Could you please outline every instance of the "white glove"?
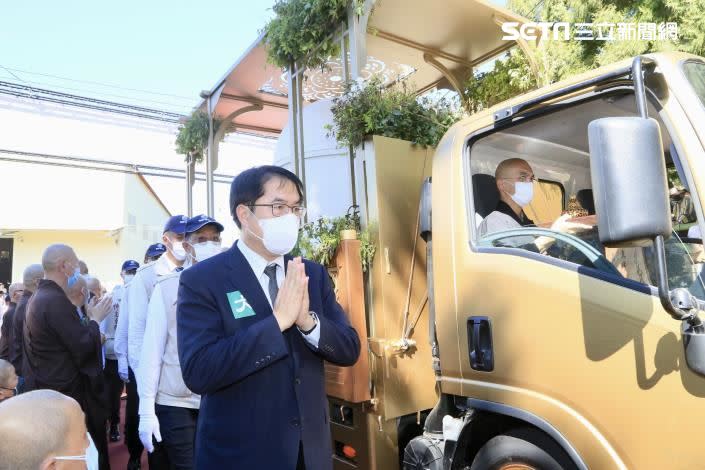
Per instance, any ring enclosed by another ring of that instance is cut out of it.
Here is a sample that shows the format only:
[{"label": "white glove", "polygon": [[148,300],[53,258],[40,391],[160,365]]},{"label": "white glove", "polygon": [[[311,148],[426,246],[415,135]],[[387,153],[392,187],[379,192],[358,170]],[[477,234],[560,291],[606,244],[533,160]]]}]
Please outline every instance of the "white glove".
[{"label": "white glove", "polygon": [[154,448],[152,439],[153,435],[157,442],[161,442],[162,440],[159,423],[155,414],[140,414],[139,419],[139,427],[138,429],[139,437],[144,447],[148,452],[153,453]]},{"label": "white glove", "polygon": [[128,383],[129,381],[128,363],[127,358],[122,356],[118,356],[118,374],[123,382]]}]

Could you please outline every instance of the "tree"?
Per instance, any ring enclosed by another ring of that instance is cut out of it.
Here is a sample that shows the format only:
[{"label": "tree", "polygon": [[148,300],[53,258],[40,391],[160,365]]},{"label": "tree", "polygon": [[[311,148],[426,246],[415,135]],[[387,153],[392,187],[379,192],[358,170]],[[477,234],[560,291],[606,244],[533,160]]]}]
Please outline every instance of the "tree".
[{"label": "tree", "polygon": [[[510,0],[508,7],[515,12],[537,22],[568,22],[573,27],[570,36],[574,37],[576,25],[580,23],[657,23],[675,22],[678,26],[679,41],[665,40],[583,41],[541,40],[537,44],[530,42],[525,45],[526,51],[516,47],[507,55],[495,61],[494,68],[488,72],[469,77],[466,83],[465,96],[470,111],[475,112],[532,89],[550,84],[582,72],[640,54],[668,50],[680,50],[699,55],[705,54],[705,0],[645,0],[637,2],[622,0]],[[592,33],[597,37],[597,30]]]}]

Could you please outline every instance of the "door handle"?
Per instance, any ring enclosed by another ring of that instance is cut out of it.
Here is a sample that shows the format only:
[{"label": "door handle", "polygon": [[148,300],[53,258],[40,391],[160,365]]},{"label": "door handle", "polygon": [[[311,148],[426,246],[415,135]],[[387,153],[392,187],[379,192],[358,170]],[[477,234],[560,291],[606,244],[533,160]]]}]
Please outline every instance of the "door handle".
[{"label": "door handle", "polygon": [[480,371],[492,371],[494,367],[494,360],[491,321],[487,316],[470,316],[467,321],[467,335],[469,358],[472,369]]}]

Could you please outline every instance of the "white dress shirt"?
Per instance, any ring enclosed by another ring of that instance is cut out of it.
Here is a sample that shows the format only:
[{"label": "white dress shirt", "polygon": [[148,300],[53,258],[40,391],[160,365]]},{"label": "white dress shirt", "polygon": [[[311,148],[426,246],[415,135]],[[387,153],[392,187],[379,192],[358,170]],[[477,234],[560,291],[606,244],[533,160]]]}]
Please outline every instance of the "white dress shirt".
[{"label": "white dress shirt", "polygon": [[128,346],[127,351],[129,367],[136,373],[139,366],[139,362],[144,336],[149,301],[156,283],[160,277],[175,271],[178,266],[171,261],[165,253],[156,261],[139,268],[128,288],[127,303],[129,312],[128,333],[127,340]]},{"label": "white dress shirt", "polygon": [[[248,247],[244,241],[241,239],[236,242],[238,247],[252,269],[269,303],[273,308],[273,299],[270,298],[269,291],[269,278],[265,273],[266,267],[272,264],[277,264],[276,277],[278,288],[282,285],[285,275],[284,257],[280,256],[271,262],[267,262],[265,259]],[[320,323],[317,323],[313,330],[308,334],[301,333],[304,338],[317,349],[320,337]]]}]

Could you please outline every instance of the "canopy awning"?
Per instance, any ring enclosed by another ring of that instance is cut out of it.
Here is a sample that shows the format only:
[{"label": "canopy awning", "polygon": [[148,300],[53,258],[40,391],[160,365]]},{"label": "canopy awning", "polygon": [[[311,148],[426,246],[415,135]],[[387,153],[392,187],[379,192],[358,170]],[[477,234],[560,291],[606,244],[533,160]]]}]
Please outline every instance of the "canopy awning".
[{"label": "canopy awning", "polygon": [[[384,0],[376,4],[368,26],[366,41],[367,62],[361,73],[363,79],[380,74],[386,83],[403,78],[419,93],[436,87],[451,88],[448,77],[461,81],[468,75],[473,67],[514,46],[515,42],[502,39],[503,33],[500,26],[505,21],[525,22],[529,21],[505,9],[480,0],[446,0],[440,4],[426,0]],[[209,93],[214,116],[220,119],[228,119],[236,129],[266,136],[277,136],[288,122],[287,72],[267,63],[264,39],[261,35],[237,61]],[[344,82],[340,58],[331,58],[325,69],[307,70],[303,87],[304,103],[335,97],[343,92]],[[262,110],[240,113],[236,113],[251,105],[262,105]],[[207,103],[205,98],[198,108],[206,111]]]}]

